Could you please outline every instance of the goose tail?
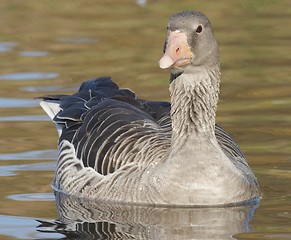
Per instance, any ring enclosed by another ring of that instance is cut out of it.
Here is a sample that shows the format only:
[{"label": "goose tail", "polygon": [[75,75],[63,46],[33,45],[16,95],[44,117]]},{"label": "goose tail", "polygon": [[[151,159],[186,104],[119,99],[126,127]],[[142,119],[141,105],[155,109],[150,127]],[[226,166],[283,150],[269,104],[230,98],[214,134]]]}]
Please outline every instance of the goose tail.
[{"label": "goose tail", "polygon": [[55,124],[58,132],[59,137],[62,133],[62,130],[63,126],[54,121],[55,116],[61,111],[60,105],[59,101],[55,100],[46,100],[44,97],[43,100],[40,101],[40,105],[47,114]]}]

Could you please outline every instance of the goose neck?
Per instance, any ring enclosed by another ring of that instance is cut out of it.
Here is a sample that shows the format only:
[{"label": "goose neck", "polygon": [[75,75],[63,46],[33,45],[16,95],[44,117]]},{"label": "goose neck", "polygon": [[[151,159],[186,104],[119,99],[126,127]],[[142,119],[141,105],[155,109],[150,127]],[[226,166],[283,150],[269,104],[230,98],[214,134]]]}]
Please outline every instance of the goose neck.
[{"label": "goose neck", "polygon": [[186,138],[190,136],[193,137],[201,137],[201,135],[207,136],[209,135],[214,136],[215,120],[218,98],[219,92],[220,72],[218,66],[210,70],[203,68],[198,68],[191,71],[191,73],[184,73],[171,82],[170,86],[171,100],[172,105],[171,110],[172,125],[173,131],[172,139]]}]

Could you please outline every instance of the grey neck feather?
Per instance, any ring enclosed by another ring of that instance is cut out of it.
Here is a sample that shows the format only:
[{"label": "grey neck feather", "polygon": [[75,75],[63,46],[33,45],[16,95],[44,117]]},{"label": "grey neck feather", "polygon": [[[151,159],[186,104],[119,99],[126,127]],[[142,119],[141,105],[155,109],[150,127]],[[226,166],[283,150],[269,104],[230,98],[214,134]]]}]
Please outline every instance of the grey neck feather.
[{"label": "grey neck feather", "polygon": [[210,137],[214,136],[215,120],[218,98],[219,93],[220,73],[219,67],[218,65],[209,69],[198,67],[192,69],[191,73],[184,73],[171,82],[170,87],[172,107],[171,108],[171,114],[173,130],[172,137],[172,141],[179,140],[186,137],[201,137],[202,135]]}]

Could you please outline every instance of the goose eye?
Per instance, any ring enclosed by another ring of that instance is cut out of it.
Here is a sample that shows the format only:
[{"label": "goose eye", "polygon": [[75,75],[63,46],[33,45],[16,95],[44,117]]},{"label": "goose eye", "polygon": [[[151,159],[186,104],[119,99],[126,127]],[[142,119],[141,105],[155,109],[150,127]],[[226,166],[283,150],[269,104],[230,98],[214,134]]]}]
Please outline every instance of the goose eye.
[{"label": "goose eye", "polygon": [[199,25],[196,30],[196,33],[201,33],[203,29],[201,25]]}]

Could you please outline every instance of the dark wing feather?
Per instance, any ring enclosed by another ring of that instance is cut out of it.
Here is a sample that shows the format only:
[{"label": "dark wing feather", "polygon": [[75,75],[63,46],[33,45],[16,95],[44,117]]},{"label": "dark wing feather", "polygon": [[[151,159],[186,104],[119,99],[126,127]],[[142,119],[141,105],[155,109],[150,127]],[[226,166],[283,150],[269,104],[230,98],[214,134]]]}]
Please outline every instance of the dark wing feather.
[{"label": "dark wing feather", "polygon": [[134,128],[143,128],[146,122],[158,126],[154,113],[154,108],[147,106],[144,101],[137,99],[134,93],[127,89],[121,89],[107,77],[84,82],[81,86],[79,92],[70,96],[61,95],[47,96],[43,100],[59,100],[61,111],[55,116],[54,121],[59,124],[63,125],[62,133],[59,141],[67,140],[74,144],[77,157],[83,161],[84,166],[90,166],[100,173],[105,175],[113,171],[118,166],[113,166],[113,163],[109,157],[105,157],[110,148],[116,143],[116,139],[129,130],[134,133]]},{"label": "dark wing feather", "polygon": [[93,91],[97,91],[101,89],[107,88],[108,89],[119,89],[118,85],[113,82],[109,76],[106,76],[98,78],[94,80],[92,80],[84,81],[81,85],[79,89],[79,92],[85,91],[85,92],[90,90]]}]

